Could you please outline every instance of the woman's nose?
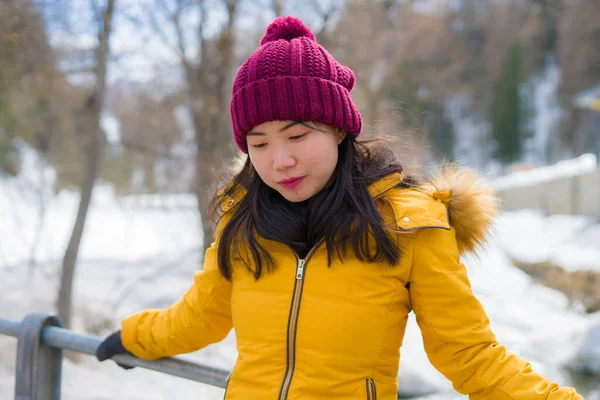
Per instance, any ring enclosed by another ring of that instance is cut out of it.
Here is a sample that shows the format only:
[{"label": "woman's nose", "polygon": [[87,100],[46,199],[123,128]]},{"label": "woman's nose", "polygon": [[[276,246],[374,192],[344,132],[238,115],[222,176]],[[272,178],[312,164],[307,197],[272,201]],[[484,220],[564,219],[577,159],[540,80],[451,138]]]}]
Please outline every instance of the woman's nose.
[{"label": "woman's nose", "polygon": [[285,169],[294,166],[296,162],[295,158],[290,151],[285,148],[281,148],[276,150],[273,160],[273,168],[278,170],[281,169]]}]

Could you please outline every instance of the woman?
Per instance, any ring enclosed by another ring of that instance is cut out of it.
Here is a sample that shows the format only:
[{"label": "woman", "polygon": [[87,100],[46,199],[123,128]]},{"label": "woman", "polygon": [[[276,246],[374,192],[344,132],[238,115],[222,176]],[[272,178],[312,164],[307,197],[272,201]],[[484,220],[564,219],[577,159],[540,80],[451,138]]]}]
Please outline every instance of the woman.
[{"label": "woman", "polygon": [[154,359],[194,351],[221,340],[235,327],[239,355],[226,389],[226,400],[249,399],[396,399],[400,348],[410,310],[416,314],[430,360],[453,384],[456,390],[477,399],[581,399],[574,389],[561,387],[531,370],[530,365],[497,343],[485,312],[471,291],[465,268],[459,261],[460,253],[471,251],[484,240],[485,233],[497,209],[497,199],[468,171],[448,168],[431,184],[418,184],[403,176],[401,165],[382,143],[357,141],[363,122],[349,95],[355,83],[355,73],[340,64],[316,42],[314,35],[295,17],[281,17],[271,23],[259,48],[240,68],[234,81],[231,112],[234,140],[242,152],[249,154],[243,168],[219,193],[215,200],[220,212],[215,241],[206,252],[203,270],[197,273],[190,289],[177,303],[164,310],[145,310],[122,321],[122,329],[105,339],[96,353],[100,361],[127,351],[142,359]]}]

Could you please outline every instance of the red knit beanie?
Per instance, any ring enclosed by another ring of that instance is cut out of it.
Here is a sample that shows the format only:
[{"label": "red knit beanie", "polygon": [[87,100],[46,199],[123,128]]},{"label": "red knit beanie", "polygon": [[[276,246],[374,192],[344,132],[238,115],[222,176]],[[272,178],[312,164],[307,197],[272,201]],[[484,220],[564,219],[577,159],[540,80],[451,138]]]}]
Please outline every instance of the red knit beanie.
[{"label": "red knit beanie", "polygon": [[230,110],[234,138],[241,151],[247,154],[246,134],[253,128],[261,123],[276,120],[293,120],[321,122],[342,129],[351,135],[356,136],[362,131],[362,119],[349,94],[355,85],[356,77],[352,70],[340,64],[329,54],[327,50],[318,44],[314,35],[297,17],[277,17],[267,28],[260,47],[242,64],[234,80]]}]

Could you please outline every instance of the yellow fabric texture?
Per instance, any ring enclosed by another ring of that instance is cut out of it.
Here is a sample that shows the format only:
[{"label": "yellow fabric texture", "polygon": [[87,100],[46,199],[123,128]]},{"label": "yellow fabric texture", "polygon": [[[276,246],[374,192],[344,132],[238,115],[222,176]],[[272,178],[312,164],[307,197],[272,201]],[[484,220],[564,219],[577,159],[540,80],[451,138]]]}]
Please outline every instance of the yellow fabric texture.
[{"label": "yellow fabric texture", "polygon": [[[324,246],[317,248],[304,261],[303,280],[296,279],[300,261],[288,247],[276,242],[262,240],[279,267],[256,282],[242,267],[234,269],[232,282],[225,280],[218,271],[215,243],[206,251],[203,270],[197,273],[189,290],[178,302],[164,310],[145,310],[122,321],[123,345],[136,356],[145,359],[154,359],[194,351],[221,340],[235,327],[238,357],[226,391],[226,400],[280,399],[285,392],[288,400],[308,399],[323,400],[396,399],[400,352],[409,312],[415,311],[430,362],[451,381],[457,391],[476,399],[562,400],[583,398],[571,388],[560,387],[532,370],[528,363],[508,351],[496,341],[485,312],[472,292],[465,268],[461,263],[455,231],[448,220],[447,193],[435,196],[413,189],[397,189],[403,176],[396,174],[371,186],[370,191],[402,249],[401,261],[394,266],[365,263],[351,257],[327,267],[327,255]],[[228,211],[235,206],[236,200],[225,199],[221,209]],[[225,214],[217,229],[217,240],[229,214]],[[300,299],[293,297],[302,283]],[[290,329],[291,318],[296,312],[297,318]]]}]

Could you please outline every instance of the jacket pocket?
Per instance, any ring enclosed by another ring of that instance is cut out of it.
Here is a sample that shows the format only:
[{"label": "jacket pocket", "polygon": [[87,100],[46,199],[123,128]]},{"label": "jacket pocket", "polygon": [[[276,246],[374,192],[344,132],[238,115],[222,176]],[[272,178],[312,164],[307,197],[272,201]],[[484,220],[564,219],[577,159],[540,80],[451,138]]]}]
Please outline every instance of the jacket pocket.
[{"label": "jacket pocket", "polygon": [[366,388],[367,400],[376,400],[377,398],[376,386],[374,380],[370,378],[369,378],[367,379],[366,380]]}]

